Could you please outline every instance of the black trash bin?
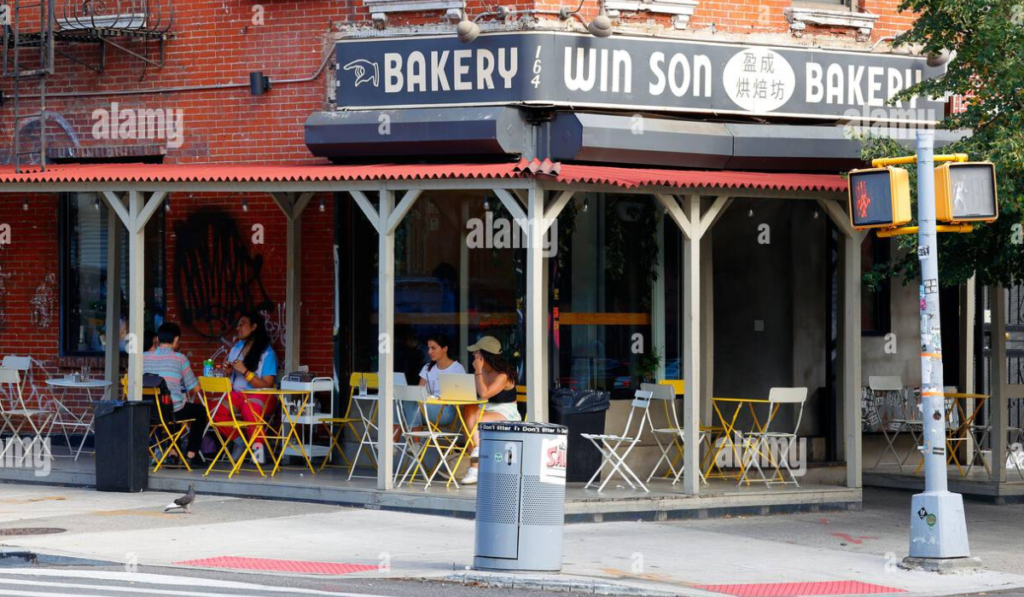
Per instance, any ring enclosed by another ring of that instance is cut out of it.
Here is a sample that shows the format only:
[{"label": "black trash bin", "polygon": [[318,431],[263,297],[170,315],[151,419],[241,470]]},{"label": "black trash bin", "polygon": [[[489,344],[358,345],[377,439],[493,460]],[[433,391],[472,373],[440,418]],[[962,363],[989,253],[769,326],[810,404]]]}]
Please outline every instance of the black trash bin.
[{"label": "black trash bin", "polygon": [[564,389],[556,389],[551,392],[551,405],[550,414],[551,422],[568,427],[568,457],[566,476],[567,482],[588,482],[601,465],[602,460],[601,453],[591,442],[580,434],[605,434],[605,421],[610,402],[610,392],[592,390],[572,391]]},{"label": "black trash bin", "polygon": [[148,488],[149,457],[148,440],[152,403],[148,401],[103,400],[94,402],[96,466],[96,487],[98,491],[123,492],[141,492]]}]

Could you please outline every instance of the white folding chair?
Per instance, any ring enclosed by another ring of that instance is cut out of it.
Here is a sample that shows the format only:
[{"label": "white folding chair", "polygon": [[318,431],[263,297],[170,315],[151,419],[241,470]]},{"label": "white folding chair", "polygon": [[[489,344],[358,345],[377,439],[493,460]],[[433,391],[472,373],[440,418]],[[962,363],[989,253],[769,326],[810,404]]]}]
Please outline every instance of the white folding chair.
[{"label": "white folding chair", "polygon": [[[46,441],[46,431],[49,427],[54,415],[51,411],[43,409],[31,409],[26,406],[22,390],[21,376],[18,370],[0,368],[0,391],[7,397],[8,405],[4,405],[0,398],[0,416],[2,416],[4,427],[0,431],[11,430],[12,438],[0,452],[1,459],[11,446],[13,441],[17,441],[22,447],[23,459],[28,456],[34,444],[40,443],[48,458],[54,459]],[[21,436],[26,425],[31,429],[31,440],[27,445]]]},{"label": "white folding chair", "polygon": [[[617,472],[632,488],[640,487],[646,492],[650,491],[639,478],[629,467],[625,461],[632,450],[639,443],[645,423],[649,420],[652,391],[636,390],[624,431],[621,435],[597,434],[580,434],[591,442],[602,453],[602,463],[584,488],[589,488],[600,475],[606,465],[612,464],[611,470],[597,489],[599,493]],[[634,430],[633,424],[635,419],[637,423]]]},{"label": "white folding chair", "polygon": [[[796,441],[808,392],[807,388],[775,388],[769,390],[769,414],[762,431],[753,431],[742,435],[742,472],[738,485],[746,481],[752,464],[761,477],[755,481],[763,482],[768,486],[775,484],[790,484],[799,485],[789,463],[789,454]],[[773,424],[778,420],[782,405],[794,405],[798,407],[796,421],[792,432],[773,430]],[[775,474],[770,479],[765,476],[760,463],[761,457],[768,457]],[[791,481],[786,481],[782,473],[783,468],[789,475]],[[775,447],[779,447],[777,457]]]},{"label": "white folding chair", "polygon": [[[887,444],[875,463],[874,468],[878,468],[884,458],[888,453],[892,453],[901,472],[907,456],[901,458],[895,446],[898,436],[905,430],[910,431],[915,438],[916,443],[917,434],[912,423],[913,419],[906,406],[906,401],[903,396],[903,384],[900,376],[869,376],[869,388],[875,413],[879,421],[879,425]],[[900,417],[890,417],[884,416],[883,411],[893,404],[897,405],[901,413]]]},{"label": "white folding chair", "polygon": [[[449,456],[456,446],[461,434],[453,432],[443,432],[436,428],[430,420],[424,402],[429,398],[425,386],[395,385],[395,403],[398,408],[396,414],[402,434],[402,440],[394,444],[400,452],[399,460],[395,470],[396,487],[400,487],[407,479],[412,483],[417,473],[422,474],[426,482],[424,489],[428,488],[442,467],[458,488],[454,473],[448,462]],[[412,428],[405,416],[404,405],[414,403],[421,414],[424,424],[423,428]],[[436,452],[439,461],[430,471],[424,463],[425,456],[432,451]],[[409,460],[403,472],[403,464],[407,456]],[[397,478],[401,472],[401,481]]]},{"label": "white folding chair", "polygon": [[[641,390],[650,391],[652,395],[652,401],[660,402],[664,407],[666,418],[666,427],[655,427],[653,414],[648,417],[650,430],[662,455],[652,469],[645,482],[650,483],[653,476],[657,473],[662,462],[667,462],[673,486],[680,480],[684,468],[682,464],[676,467],[673,459],[682,460],[685,449],[685,440],[684,429],[680,426],[675,404],[677,397],[673,386],[662,384],[654,384],[642,383]],[[707,438],[705,431],[698,431],[698,448]],[[702,482],[708,484],[698,466],[698,473]]]}]

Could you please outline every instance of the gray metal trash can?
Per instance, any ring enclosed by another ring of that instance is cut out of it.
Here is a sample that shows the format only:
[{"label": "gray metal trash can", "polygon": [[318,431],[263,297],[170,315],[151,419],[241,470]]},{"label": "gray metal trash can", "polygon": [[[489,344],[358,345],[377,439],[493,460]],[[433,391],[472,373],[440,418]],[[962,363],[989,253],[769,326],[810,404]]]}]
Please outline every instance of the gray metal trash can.
[{"label": "gray metal trash can", "polygon": [[561,570],[567,454],[567,428],[561,425],[515,422],[488,422],[480,424],[479,478],[477,496],[474,568],[485,570],[555,571]]}]

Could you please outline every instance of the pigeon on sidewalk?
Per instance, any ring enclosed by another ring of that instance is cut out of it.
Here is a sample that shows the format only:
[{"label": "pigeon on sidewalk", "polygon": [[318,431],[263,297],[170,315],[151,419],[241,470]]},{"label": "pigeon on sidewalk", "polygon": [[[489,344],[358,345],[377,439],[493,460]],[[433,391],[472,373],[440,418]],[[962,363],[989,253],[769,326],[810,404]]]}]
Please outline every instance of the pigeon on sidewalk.
[{"label": "pigeon on sidewalk", "polygon": [[187,493],[183,496],[174,500],[174,502],[165,507],[165,513],[175,509],[181,509],[190,514],[191,513],[190,506],[194,502],[196,494],[195,490],[194,483],[190,483]]}]

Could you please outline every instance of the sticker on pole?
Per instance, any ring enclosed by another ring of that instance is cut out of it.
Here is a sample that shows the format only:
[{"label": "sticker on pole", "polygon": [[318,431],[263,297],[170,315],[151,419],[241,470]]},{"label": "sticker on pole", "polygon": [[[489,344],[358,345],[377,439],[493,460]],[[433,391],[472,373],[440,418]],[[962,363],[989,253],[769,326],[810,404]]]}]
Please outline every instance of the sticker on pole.
[{"label": "sticker on pole", "polygon": [[542,440],[541,459],[539,474],[539,482],[564,485],[566,481],[567,455],[567,436],[559,436],[561,437],[546,438]]}]

